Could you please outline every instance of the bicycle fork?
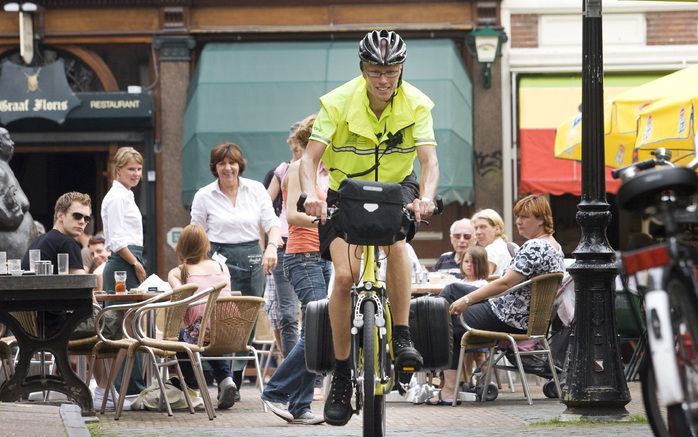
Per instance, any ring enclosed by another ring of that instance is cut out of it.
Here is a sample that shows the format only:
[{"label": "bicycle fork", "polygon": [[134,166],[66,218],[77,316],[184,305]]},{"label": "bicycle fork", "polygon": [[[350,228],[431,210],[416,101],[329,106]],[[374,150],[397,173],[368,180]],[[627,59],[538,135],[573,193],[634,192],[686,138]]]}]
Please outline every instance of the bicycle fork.
[{"label": "bicycle fork", "polygon": [[651,354],[652,362],[655,372],[660,405],[665,406],[680,404],[684,401],[684,393],[678,371],[675,347],[675,340],[672,326],[669,295],[664,286],[664,279],[667,272],[665,267],[653,267],[648,270],[648,290],[645,296],[645,309],[647,325],[647,332]]}]

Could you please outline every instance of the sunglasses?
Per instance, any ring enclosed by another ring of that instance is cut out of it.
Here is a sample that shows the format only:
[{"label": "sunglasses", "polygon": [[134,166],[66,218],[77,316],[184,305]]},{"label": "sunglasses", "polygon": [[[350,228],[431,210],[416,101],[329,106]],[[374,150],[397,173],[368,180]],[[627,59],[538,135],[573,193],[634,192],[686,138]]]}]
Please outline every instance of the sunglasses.
[{"label": "sunglasses", "polygon": [[457,240],[463,239],[468,240],[469,240],[473,237],[472,236],[471,234],[455,233],[450,235],[452,236],[451,237]]},{"label": "sunglasses", "polygon": [[79,221],[83,219],[84,219],[86,224],[90,222],[92,217],[89,215],[85,215],[81,213],[77,212],[74,212],[71,214],[74,220]]}]

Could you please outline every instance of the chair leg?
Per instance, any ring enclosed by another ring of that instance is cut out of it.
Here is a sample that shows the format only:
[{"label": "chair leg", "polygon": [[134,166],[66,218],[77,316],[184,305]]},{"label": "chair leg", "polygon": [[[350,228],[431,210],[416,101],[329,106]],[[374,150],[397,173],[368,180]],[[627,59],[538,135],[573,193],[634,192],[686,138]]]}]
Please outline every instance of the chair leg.
[{"label": "chair leg", "polygon": [[[252,351],[254,359],[256,371],[257,373],[257,377],[259,381],[259,386],[260,394],[263,393],[264,389],[264,383],[261,372],[259,360],[258,356],[257,351],[253,349]],[[264,412],[268,412],[268,410],[265,403],[263,401],[262,403]]]},{"label": "chair leg", "polygon": [[193,414],[195,413],[192,400],[189,394],[188,387],[185,381],[179,364],[179,359],[174,366],[182,388],[190,413]]},{"label": "chair leg", "polygon": [[213,420],[216,416],[215,411],[213,407],[211,398],[208,390],[203,372],[200,356],[199,352],[194,352],[187,349],[187,353],[191,361],[192,366],[200,391],[209,420]]},{"label": "chair leg", "polygon": [[[115,392],[114,383],[118,371],[121,367],[126,354],[126,350],[119,350],[116,356],[112,362],[112,365],[110,369],[107,383],[107,387],[105,391],[112,394],[112,398],[115,404],[117,404],[119,399]],[[104,414],[105,412],[108,396],[105,394],[100,410],[100,414]]]},{"label": "chair leg", "polygon": [[456,372],[455,391],[454,398],[451,406],[456,406],[458,401],[460,381],[461,374],[463,370],[465,350],[461,346],[458,364]]},{"label": "chair leg", "polygon": [[491,380],[492,374],[494,368],[495,360],[494,361],[495,355],[495,345],[490,347],[488,360],[487,367],[484,380],[483,379],[482,388],[481,401],[483,404],[486,400],[487,386]]},{"label": "chair leg", "polygon": [[532,405],[532,400],[529,389],[528,384],[519,353],[517,344],[515,340],[511,339],[510,338],[510,342],[514,350],[515,357],[517,362],[517,366],[522,380],[522,384],[525,396],[527,399],[529,405]]},{"label": "chair leg", "polygon": [[[166,391],[166,390],[161,373],[158,368],[160,366],[167,366],[169,362],[165,361],[158,366],[157,360],[153,352],[148,348],[146,348],[149,356],[153,363],[153,367],[155,371],[151,372],[155,374],[162,396],[161,397],[161,405],[164,400],[164,402],[168,416],[173,416],[172,410],[170,404]],[[159,407],[162,408],[162,405]]]},{"label": "chair leg", "polygon": [[[130,379],[134,365],[136,357],[136,352],[129,351],[122,379],[121,384],[118,402],[116,408],[114,420],[119,420],[123,408],[123,404],[127,394]],[[103,403],[103,409],[106,405],[106,397]]]},{"label": "chair leg", "polygon": [[562,394],[558,376],[556,371],[552,354],[549,343],[547,338],[543,338],[544,345],[547,351],[548,361],[556,388],[558,395],[558,399],[562,399]]}]

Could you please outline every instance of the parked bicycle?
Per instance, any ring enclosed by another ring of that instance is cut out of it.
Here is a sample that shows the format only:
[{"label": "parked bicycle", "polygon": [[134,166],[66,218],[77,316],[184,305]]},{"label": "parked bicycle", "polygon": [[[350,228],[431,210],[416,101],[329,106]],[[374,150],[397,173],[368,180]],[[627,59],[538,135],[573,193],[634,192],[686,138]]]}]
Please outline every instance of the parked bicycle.
[{"label": "parked bicycle", "polygon": [[[389,394],[396,383],[392,342],[392,317],[385,284],[378,279],[379,263],[383,261],[379,254],[379,245],[384,244],[376,241],[375,244],[362,244],[362,271],[360,279],[352,288],[351,360],[352,366],[352,381],[355,391],[355,401],[354,415],[363,411],[363,436],[384,436],[386,431],[385,396]],[[309,370],[324,374],[334,368],[334,355],[332,347],[332,336],[326,299],[307,304],[305,317],[306,347],[306,364]],[[414,224],[414,219],[410,212],[402,208],[402,225],[396,227],[404,231]],[[329,207],[328,212],[328,220],[333,220],[339,212],[339,208]],[[298,211],[304,212],[305,194],[301,194],[297,204]],[[443,210],[441,198],[435,199],[438,214]],[[450,321],[445,305],[442,317],[447,325]],[[419,369],[399,369],[403,371],[414,371]],[[377,188],[381,183],[374,183]],[[425,220],[420,223],[429,224]],[[346,256],[354,256],[351,252]]]},{"label": "parked bicycle", "polygon": [[648,215],[663,226],[664,237],[663,242],[621,254],[625,274],[633,275],[646,270],[648,279],[644,302],[648,341],[651,359],[646,361],[641,377],[643,398],[648,419],[656,436],[698,436],[698,249],[697,238],[698,214],[696,196],[698,189],[697,158],[686,167],[675,167],[670,161],[671,153],[665,149],[656,149],[653,159],[642,161],[612,172],[614,178],[622,177],[623,182],[618,193],[618,202],[621,208]]}]

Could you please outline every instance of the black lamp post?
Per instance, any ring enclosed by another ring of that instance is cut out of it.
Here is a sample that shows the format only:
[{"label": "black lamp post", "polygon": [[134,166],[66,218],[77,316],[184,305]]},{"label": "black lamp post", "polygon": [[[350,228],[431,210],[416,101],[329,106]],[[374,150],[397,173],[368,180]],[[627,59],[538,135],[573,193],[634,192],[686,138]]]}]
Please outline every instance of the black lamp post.
[{"label": "black lamp post", "polygon": [[575,283],[576,300],[575,311],[576,320],[569,348],[569,365],[567,375],[567,386],[563,395],[563,401],[567,406],[566,413],[587,416],[624,416],[628,414],[624,406],[630,401],[619,352],[619,343],[616,333],[614,303],[615,255],[606,238],[606,229],[611,217],[605,194],[602,29],[601,0],[583,0],[582,122],[582,195],[576,218],[581,227],[581,239],[574,252],[575,262],[569,269]]}]

